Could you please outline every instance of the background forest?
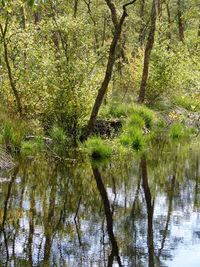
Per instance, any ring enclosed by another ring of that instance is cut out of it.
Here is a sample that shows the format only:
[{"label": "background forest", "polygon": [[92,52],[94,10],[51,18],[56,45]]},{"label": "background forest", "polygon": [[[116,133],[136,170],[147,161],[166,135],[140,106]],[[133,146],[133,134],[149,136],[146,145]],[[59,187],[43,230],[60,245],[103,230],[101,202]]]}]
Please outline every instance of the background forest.
[{"label": "background forest", "polygon": [[8,139],[5,132],[12,128],[18,128],[21,136],[27,127],[29,134],[56,133],[55,125],[62,128],[63,133],[70,139],[76,140],[80,137],[84,128],[88,125],[88,134],[93,129],[97,115],[107,118],[123,116],[124,108],[137,102],[144,103],[150,108],[176,119],[185,114],[194,113],[198,122],[200,79],[200,4],[198,0],[140,0],[136,1],[106,0],[56,0],[36,1],[32,0],[22,1],[15,0],[11,1],[1,0],[0,7],[0,90],[2,133],[4,140]]}]

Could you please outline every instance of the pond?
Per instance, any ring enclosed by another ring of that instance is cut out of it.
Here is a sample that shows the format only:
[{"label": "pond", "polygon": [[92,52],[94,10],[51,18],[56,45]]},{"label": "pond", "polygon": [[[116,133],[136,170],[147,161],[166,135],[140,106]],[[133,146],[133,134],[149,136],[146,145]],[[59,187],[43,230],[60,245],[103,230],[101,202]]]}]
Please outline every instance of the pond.
[{"label": "pond", "polygon": [[67,266],[71,267],[88,266],[170,266],[193,267],[199,266],[200,258],[200,201],[199,168],[200,162],[198,145],[183,145],[177,144],[171,145],[159,144],[154,149],[142,153],[138,155],[131,153],[127,155],[114,157],[111,161],[101,164],[92,163],[86,155],[77,155],[75,162],[67,162],[62,164],[44,156],[20,160],[18,166],[8,173],[2,171],[0,182],[0,266]]}]

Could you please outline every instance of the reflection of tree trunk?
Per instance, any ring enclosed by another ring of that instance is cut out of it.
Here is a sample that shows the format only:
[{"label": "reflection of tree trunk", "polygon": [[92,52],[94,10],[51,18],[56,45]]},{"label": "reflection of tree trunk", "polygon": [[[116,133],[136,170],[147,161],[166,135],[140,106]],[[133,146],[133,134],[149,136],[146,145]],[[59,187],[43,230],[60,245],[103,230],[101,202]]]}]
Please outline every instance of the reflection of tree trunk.
[{"label": "reflection of tree trunk", "polygon": [[81,201],[81,197],[82,199],[81,195],[78,202],[78,204],[75,216],[74,215],[74,220],[77,234],[79,242],[80,247],[82,245],[80,231],[78,223],[76,219],[78,216],[78,212],[80,207]]},{"label": "reflection of tree trunk", "polygon": [[150,58],[151,52],[153,48],[155,32],[156,28],[156,0],[153,0],[152,8],[151,13],[151,24],[148,38],[145,50],[144,60],[143,69],[142,79],[140,89],[139,97],[138,101],[141,103],[143,103],[145,99],[146,91],[146,86],[148,77],[149,67]]},{"label": "reflection of tree trunk", "polygon": [[147,167],[146,158],[144,154],[141,158],[140,169],[141,167],[142,184],[144,191],[146,203],[147,210],[148,216],[148,235],[147,240],[149,259],[149,267],[153,267],[154,265],[154,250],[153,231],[153,219],[154,203],[152,200],[150,189],[148,184],[148,180]]},{"label": "reflection of tree trunk", "polygon": [[110,241],[112,246],[112,250],[108,260],[108,267],[112,266],[114,258],[115,256],[117,259],[117,263],[118,261],[119,266],[122,266],[121,261],[119,254],[119,251],[116,239],[113,232],[113,220],[108,197],[107,193],[102,180],[101,177],[101,175],[98,169],[99,168],[93,167],[93,171],[94,177],[96,181],[97,187],[100,193],[101,197],[102,198],[105,212],[107,225],[107,229]]},{"label": "reflection of tree trunk", "polygon": [[197,155],[196,164],[196,173],[195,178],[196,182],[195,187],[195,191],[194,204],[194,208],[195,208],[197,209],[199,205],[198,200],[198,190],[199,192],[198,187],[199,189],[198,182],[198,178],[199,174],[198,172],[199,164],[199,160]]},{"label": "reflection of tree trunk", "polygon": [[168,211],[166,224],[162,240],[161,247],[159,250],[158,257],[158,262],[159,260],[159,259],[161,255],[162,251],[164,247],[165,242],[167,235],[168,228],[169,224],[172,211],[172,202],[174,195],[175,179],[175,174],[174,174],[171,181],[171,186],[169,194],[169,200]]},{"label": "reflection of tree trunk", "polygon": [[34,188],[31,188],[30,197],[30,211],[29,226],[29,230],[28,243],[27,248],[28,246],[28,255],[30,266],[32,266],[32,246],[33,242],[34,228],[34,224],[35,208],[35,197]]},{"label": "reflection of tree trunk", "polygon": [[18,168],[16,168],[13,175],[12,176],[11,180],[8,186],[8,190],[6,198],[4,205],[4,207],[3,220],[1,225],[1,229],[4,229],[5,222],[7,218],[7,212],[8,202],[10,197],[12,186],[18,172]]},{"label": "reflection of tree trunk", "polygon": [[50,196],[50,200],[49,209],[48,213],[47,220],[45,223],[45,239],[46,237],[44,248],[44,262],[46,265],[44,266],[48,266],[48,262],[50,254],[51,244],[52,246],[53,234],[53,230],[52,219],[54,216],[55,200],[56,190],[56,186],[57,185],[53,184],[51,189]]}]

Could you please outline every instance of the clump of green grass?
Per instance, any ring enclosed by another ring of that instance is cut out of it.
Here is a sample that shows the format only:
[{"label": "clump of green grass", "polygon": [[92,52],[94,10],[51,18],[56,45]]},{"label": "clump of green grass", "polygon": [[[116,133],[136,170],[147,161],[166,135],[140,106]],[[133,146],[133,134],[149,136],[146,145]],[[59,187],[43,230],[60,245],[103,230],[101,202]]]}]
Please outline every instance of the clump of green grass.
[{"label": "clump of green grass", "polygon": [[132,105],[129,109],[129,116],[131,116],[133,114],[137,114],[141,117],[142,117],[145,123],[145,125],[147,128],[151,128],[152,127],[155,120],[155,115],[153,111],[144,106],[138,105]]},{"label": "clump of green grass", "polygon": [[89,137],[85,143],[85,148],[86,146],[88,153],[93,157],[91,158],[97,159],[101,159],[110,158],[112,155],[112,150],[111,146],[99,137]]},{"label": "clump of green grass", "polygon": [[131,114],[129,120],[129,125],[137,127],[141,129],[144,128],[145,124],[143,117],[140,117],[142,116],[136,113],[135,114]]},{"label": "clump of green grass", "polygon": [[124,103],[122,103],[112,102],[102,106],[100,110],[100,116],[108,118],[106,117],[117,118],[122,118],[127,117],[127,105]]},{"label": "clump of green grass", "polygon": [[183,125],[176,123],[174,123],[173,125],[172,123],[169,134],[172,139],[176,140],[180,139],[187,138],[190,136],[190,130],[186,129]]},{"label": "clump of green grass", "polygon": [[20,150],[21,144],[24,139],[26,132],[28,132],[28,129],[23,122],[19,121],[13,121],[8,119],[2,122],[1,136],[1,140],[2,144],[10,148],[13,153],[17,147],[18,150]]},{"label": "clump of green grass", "polygon": [[66,144],[66,136],[63,129],[62,128],[58,126],[54,126],[51,131],[50,134],[51,139],[52,137],[53,145],[56,147],[61,148],[61,147],[65,148]]},{"label": "clump of green grass", "polygon": [[131,126],[129,125],[126,130],[120,137],[120,143],[125,146],[128,147],[133,148],[131,149],[137,150],[137,151],[142,149],[143,148],[145,143],[144,138],[142,133],[142,129],[138,128],[139,127]]},{"label": "clump of green grass", "polygon": [[127,115],[127,108],[125,104],[123,103],[121,104],[116,104],[110,105],[109,112],[111,116],[115,118],[126,117]]}]

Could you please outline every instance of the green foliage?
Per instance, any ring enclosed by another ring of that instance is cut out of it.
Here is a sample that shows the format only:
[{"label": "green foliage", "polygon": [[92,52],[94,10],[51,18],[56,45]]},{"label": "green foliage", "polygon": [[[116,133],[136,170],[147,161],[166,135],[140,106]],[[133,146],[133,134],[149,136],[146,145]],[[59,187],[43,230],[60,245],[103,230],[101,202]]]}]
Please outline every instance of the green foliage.
[{"label": "green foliage", "polygon": [[148,128],[151,128],[152,127],[155,120],[155,115],[153,111],[144,106],[138,105],[132,105],[129,109],[129,115],[132,116],[131,114],[136,114],[143,118],[144,122],[145,122],[145,126]]},{"label": "green foliage", "polygon": [[23,141],[21,145],[21,154],[24,156],[31,155],[33,154],[35,149],[34,144],[33,142],[29,141]]},{"label": "green foliage", "polygon": [[54,126],[51,131],[50,134],[51,139],[52,137],[52,144],[56,152],[57,153],[61,155],[62,154],[66,151],[67,139],[63,129],[62,128],[58,126]]},{"label": "green foliage", "polygon": [[172,100],[172,102],[176,105],[185,109],[189,111],[199,111],[200,109],[199,95],[192,94],[190,97],[190,95],[174,96]]},{"label": "green foliage", "polygon": [[129,147],[137,151],[142,149],[144,147],[145,143],[142,131],[143,130],[137,127],[138,126],[133,126],[129,124],[126,128],[124,132],[120,135],[120,143],[125,146]]},{"label": "green foliage", "polygon": [[92,158],[97,159],[110,158],[112,155],[112,149],[110,145],[105,141],[103,140],[99,137],[89,137],[85,143],[85,146],[88,152],[92,157]]},{"label": "green foliage", "polygon": [[144,128],[145,124],[144,120],[142,116],[136,113],[134,113],[130,115],[129,121],[129,125],[132,125],[141,129]]},{"label": "green foliage", "polygon": [[192,132],[193,134],[194,132],[194,128],[188,129],[183,126],[183,125],[177,123],[173,123],[175,124],[172,124],[170,129],[170,133],[169,133],[171,138],[175,140],[179,140],[180,138],[180,140],[184,138],[188,138]]},{"label": "green foliage", "polygon": [[11,120],[8,118],[6,118],[2,123],[1,136],[2,134],[2,144],[3,144],[10,147],[13,151],[17,148],[19,149],[21,147],[21,143],[23,140],[26,133],[29,129],[25,124],[23,121],[15,120]]},{"label": "green foliage", "polygon": [[126,117],[127,115],[127,108],[125,103],[121,103],[121,104],[114,103],[113,105],[110,105],[109,109],[109,113],[112,117],[117,118]]}]

